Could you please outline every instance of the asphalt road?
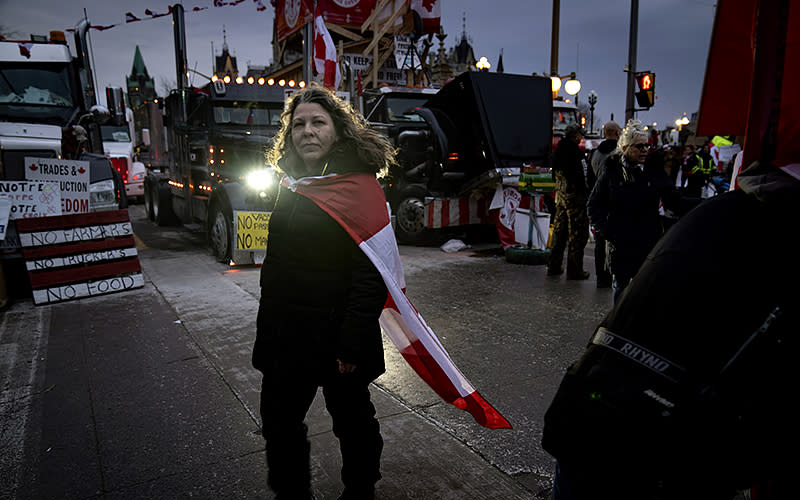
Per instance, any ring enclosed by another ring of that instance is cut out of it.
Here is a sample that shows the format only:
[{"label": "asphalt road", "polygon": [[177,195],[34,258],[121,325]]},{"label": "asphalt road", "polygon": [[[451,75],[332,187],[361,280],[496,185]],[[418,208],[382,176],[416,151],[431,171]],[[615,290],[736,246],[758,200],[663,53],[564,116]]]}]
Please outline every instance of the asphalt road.
[{"label": "asphalt road", "polygon": [[[588,281],[568,281],[563,277],[546,277],[544,266],[509,265],[499,253],[499,244],[485,240],[467,241],[473,247],[454,253],[445,253],[437,247],[399,247],[407,282],[407,295],[437,335],[453,360],[479,392],[512,423],[512,430],[487,430],[474,423],[470,415],[442,402],[411,370],[388,339],[384,340],[387,372],[376,381],[377,385],[461,441],[494,466],[537,492],[547,488],[552,479],[553,461],[540,446],[544,413],[567,366],[575,360],[611,304],[611,289],[596,289],[594,275]],[[255,311],[242,306],[259,297],[259,266],[231,267],[215,262],[203,245],[202,233],[191,228],[159,228],[145,218],[141,204],[129,209],[148,277],[183,320],[220,374],[228,381],[238,397],[256,418],[259,384],[249,360]],[[208,273],[221,274],[225,280],[224,288],[207,289],[202,285]],[[591,247],[587,247],[585,269],[593,270]]]}]

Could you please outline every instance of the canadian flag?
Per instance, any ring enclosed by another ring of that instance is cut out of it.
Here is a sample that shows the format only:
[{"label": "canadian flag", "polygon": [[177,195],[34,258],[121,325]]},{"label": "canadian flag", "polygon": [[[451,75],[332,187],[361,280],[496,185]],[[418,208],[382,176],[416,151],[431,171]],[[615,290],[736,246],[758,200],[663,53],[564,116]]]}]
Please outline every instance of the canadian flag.
[{"label": "canadian flag", "polygon": [[337,55],[335,46],[332,38],[326,26],[320,11],[317,10],[314,23],[314,28],[313,59],[316,72],[324,75],[324,86],[330,88],[337,89],[341,80],[341,74],[337,60]]},{"label": "canadian flag", "polygon": [[18,42],[19,51],[21,55],[29,59],[31,55],[30,51],[34,43],[30,42]]},{"label": "canadian flag", "polygon": [[480,395],[453,362],[433,331],[428,326],[406,295],[404,275],[383,192],[374,175],[356,173],[296,179],[285,176],[282,185],[313,201],[343,227],[377,268],[388,288],[388,297],[380,318],[381,327],[416,373],[445,401],[469,412],[480,425],[494,429],[511,427],[508,421]]},{"label": "canadian flag", "polygon": [[422,22],[422,29],[423,33],[439,33],[441,13],[441,2],[438,0],[410,0],[410,8],[418,13]]}]

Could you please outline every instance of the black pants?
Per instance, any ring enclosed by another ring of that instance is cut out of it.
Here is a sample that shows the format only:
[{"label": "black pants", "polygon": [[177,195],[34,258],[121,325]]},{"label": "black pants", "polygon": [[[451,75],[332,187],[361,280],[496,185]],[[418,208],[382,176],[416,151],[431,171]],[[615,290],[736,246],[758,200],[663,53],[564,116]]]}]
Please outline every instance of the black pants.
[{"label": "black pants", "polygon": [[606,240],[603,236],[596,235],[595,242],[594,257],[595,255],[595,273],[598,286],[610,286],[612,281],[611,274],[607,267],[606,256]]},{"label": "black pants", "polygon": [[346,491],[361,498],[370,498],[374,489],[374,485],[380,478],[380,460],[383,444],[378,421],[375,417],[375,409],[370,399],[369,381],[355,373],[341,374],[333,367],[322,374],[299,374],[281,369],[276,369],[264,374],[260,408],[266,445],[269,485],[279,498],[307,498],[310,485],[309,443],[307,439],[307,428],[304,422],[306,414],[316,395],[318,387],[322,387],[327,409],[332,418],[334,435],[339,439],[343,465],[341,475]]}]

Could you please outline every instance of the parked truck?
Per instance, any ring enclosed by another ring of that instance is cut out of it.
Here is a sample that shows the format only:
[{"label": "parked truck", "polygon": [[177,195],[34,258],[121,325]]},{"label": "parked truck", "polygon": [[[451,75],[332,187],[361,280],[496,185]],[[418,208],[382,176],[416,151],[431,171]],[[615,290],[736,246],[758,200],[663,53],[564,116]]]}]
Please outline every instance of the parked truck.
[{"label": "parked truck", "polygon": [[399,149],[399,167],[392,170],[385,185],[385,192],[395,218],[395,231],[399,241],[406,243],[418,243],[424,241],[430,230],[446,226],[489,223],[488,206],[499,184],[517,184],[522,168],[547,167],[552,146],[553,127],[552,94],[549,78],[482,72],[468,72],[462,74],[431,95],[413,90],[377,89],[365,99],[365,113],[372,126],[388,135]]},{"label": "parked truck", "polygon": [[[150,170],[145,180],[144,196],[147,215],[160,225],[200,223],[206,232],[211,250],[220,262],[229,262],[233,256],[235,237],[233,224],[235,211],[270,211],[278,181],[271,170],[266,168],[264,157],[266,148],[278,129],[280,116],[283,109],[283,87],[244,83],[227,85],[219,80],[204,87],[172,92],[166,100],[165,125],[170,146],[169,165],[164,171]],[[182,119],[185,105],[186,119]]]},{"label": "parked truck", "polygon": [[[90,61],[85,37],[89,26],[88,20],[82,20],[75,29],[72,56],[63,31],[51,31],[49,36],[31,36],[31,40],[0,40],[0,181],[25,181],[25,157],[87,161],[89,165],[89,210],[94,211],[118,209],[127,206],[125,191],[120,177],[104,154],[99,127],[110,117],[107,109],[97,105],[92,81]],[[9,220],[4,238],[0,240],[0,260],[8,282],[17,284],[8,293],[23,296],[26,292],[27,274],[21,264],[21,250],[14,220]]]},{"label": "parked truck", "polygon": [[282,85],[263,79],[237,78],[225,84],[223,80],[212,81],[200,88],[186,86],[185,38],[182,6],[176,3],[173,7],[177,86],[164,101],[163,125],[166,132],[165,141],[156,135],[158,127],[150,131],[151,144],[168,144],[166,154],[151,148],[154,157],[166,157],[166,161],[148,168],[144,186],[144,203],[147,216],[159,225],[196,224],[206,233],[209,247],[219,262],[253,263],[253,252],[236,250],[235,215],[237,211],[266,212],[271,210],[277,190],[277,176],[265,163],[265,152],[279,128],[286,90]]},{"label": "parked truck", "polygon": [[120,175],[125,186],[125,190],[128,200],[137,199],[143,197],[143,183],[145,175],[145,167],[143,163],[136,160],[134,152],[134,138],[133,111],[126,106],[122,89],[118,87],[106,87],[106,101],[110,116],[109,120],[104,124],[100,126],[104,152],[109,157],[114,168]]}]

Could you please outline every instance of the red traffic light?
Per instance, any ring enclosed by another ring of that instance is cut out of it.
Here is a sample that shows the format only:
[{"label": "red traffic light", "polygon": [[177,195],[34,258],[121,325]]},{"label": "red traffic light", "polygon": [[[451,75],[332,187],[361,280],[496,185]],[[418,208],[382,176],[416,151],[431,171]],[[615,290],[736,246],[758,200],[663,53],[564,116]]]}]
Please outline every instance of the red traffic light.
[{"label": "red traffic light", "polygon": [[655,74],[651,72],[642,72],[635,74],[635,78],[640,91],[653,91],[655,82]]},{"label": "red traffic light", "polygon": [[635,73],[635,78],[639,91],[634,93],[638,103],[643,108],[648,109],[654,105],[655,95],[655,73],[648,71],[646,72]]},{"label": "red traffic light", "polygon": [[647,73],[648,74],[645,74],[641,77],[640,86],[642,90],[649,90],[652,86],[652,78],[651,74]]}]

